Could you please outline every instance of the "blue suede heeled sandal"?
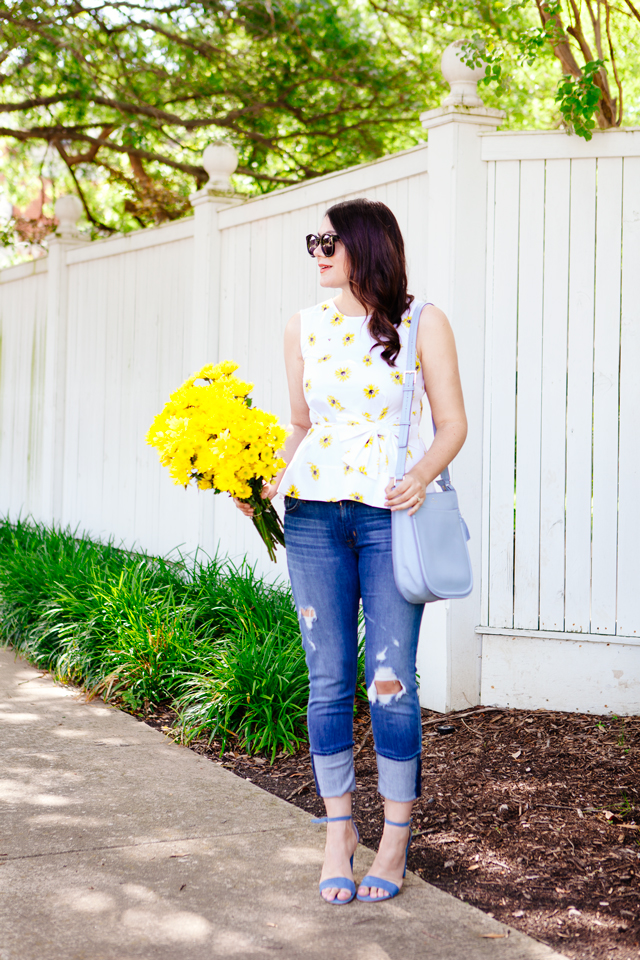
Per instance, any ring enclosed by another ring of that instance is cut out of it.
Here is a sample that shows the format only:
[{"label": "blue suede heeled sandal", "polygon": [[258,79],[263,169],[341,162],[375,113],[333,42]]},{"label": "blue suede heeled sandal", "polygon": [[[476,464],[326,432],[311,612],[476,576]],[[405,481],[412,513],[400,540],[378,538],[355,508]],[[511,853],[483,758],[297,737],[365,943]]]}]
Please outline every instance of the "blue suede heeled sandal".
[{"label": "blue suede heeled sandal", "polygon": [[[327,900],[322,898],[325,902],[331,905],[345,905],[353,901],[356,895],[356,886],[353,880],[345,877],[337,877],[333,878],[329,878],[319,883],[319,889],[320,893],[325,889],[333,888],[346,889],[350,891],[351,895],[348,899],[340,899],[336,896],[333,900]],[[340,821],[352,820],[352,815],[347,816],[333,817],[312,818],[312,823],[326,823]],[[356,835],[357,842],[359,842],[359,832],[354,822],[352,825]],[[354,854],[350,859],[351,868],[353,869]]]},{"label": "blue suede heeled sandal", "polygon": [[[400,893],[400,887],[396,884],[390,881],[371,875],[366,875],[361,882],[360,886],[365,886],[369,888],[380,888],[388,892],[389,896],[378,897],[364,896],[357,895],[357,899],[362,902],[379,902],[391,900]],[[403,878],[406,876],[407,860],[410,845],[412,838],[411,830],[410,832],[405,852],[405,861],[404,865]],[[393,826],[404,828],[411,825],[411,819],[405,823],[398,823],[385,818],[385,822]]]}]

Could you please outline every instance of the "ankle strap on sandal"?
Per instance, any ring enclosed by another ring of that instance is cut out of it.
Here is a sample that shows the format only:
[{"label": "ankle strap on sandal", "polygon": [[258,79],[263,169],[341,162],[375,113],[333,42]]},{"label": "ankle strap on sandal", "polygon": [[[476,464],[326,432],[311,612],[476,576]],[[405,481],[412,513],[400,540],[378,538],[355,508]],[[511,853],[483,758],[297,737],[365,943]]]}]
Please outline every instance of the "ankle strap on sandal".
[{"label": "ankle strap on sandal", "polygon": [[385,823],[396,827],[405,828],[411,825],[411,819],[404,823],[400,823],[389,820],[385,817]]},{"label": "ankle strap on sandal", "polygon": [[347,821],[352,819],[351,815],[346,816],[332,817],[312,818],[312,823],[325,823],[341,821]]}]

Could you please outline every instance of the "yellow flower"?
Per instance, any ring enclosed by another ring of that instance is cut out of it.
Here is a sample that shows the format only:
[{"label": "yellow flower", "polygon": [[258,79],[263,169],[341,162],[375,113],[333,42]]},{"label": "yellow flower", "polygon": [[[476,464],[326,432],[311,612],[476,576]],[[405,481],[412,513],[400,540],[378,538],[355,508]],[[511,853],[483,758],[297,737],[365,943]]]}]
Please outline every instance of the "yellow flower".
[{"label": "yellow flower", "polygon": [[402,385],[402,373],[398,370],[390,372],[390,375],[393,382],[397,384]]},{"label": "yellow flower", "polygon": [[298,488],[292,483],[286,492],[285,495],[290,497],[299,498],[300,494]]},{"label": "yellow flower", "polygon": [[340,402],[336,398],[332,396],[328,396],[327,401],[332,408],[342,411],[344,408]]},{"label": "yellow flower", "polygon": [[347,346],[354,342],[355,336],[353,333],[348,333],[343,336],[343,337],[342,341],[345,346]]},{"label": "yellow flower", "polygon": [[304,387],[305,391],[310,391],[311,389],[312,384],[310,379],[306,379],[304,382]]},{"label": "yellow flower", "polygon": [[363,418],[369,421],[373,421],[373,419],[372,415],[368,412],[364,411],[362,414]]},{"label": "yellow flower", "polygon": [[343,321],[343,317],[340,313],[336,312],[334,316],[330,319],[331,324],[335,326],[340,325]]},{"label": "yellow flower", "polygon": [[372,383],[364,388],[364,392],[365,396],[369,399],[373,399],[379,392],[379,388]]},{"label": "yellow flower", "polygon": [[413,455],[410,449],[407,449],[407,456],[411,459],[413,459]]},{"label": "yellow flower", "polygon": [[350,376],[351,372],[348,367],[343,367],[335,370],[335,376],[341,381],[347,380]]},{"label": "yellow flower", "polygon": [[354,501],[357,502],[363,502],[363,495],[357,492],[355,492],[349,495],[349,499]]},{"label": "yellow flower", "polygon": [[314,464],[309,463],[311,475],[314,480],[318,480],[320,476],[320,472],[318,467]]},{"label": "yellow flower", "polygon": [[362,361],[365,365],[370,366],[373,362],[373,360],[370,354],[366,354],[363,358],[363,361]]},{"label": "yellow flower", "polygon": [[337,502],[337,498],[333,497],[327,499],[327,502]]},{"label": "yellow flower", "polygon": [[365,443],[364,447],[366,448],[371,446],[373,442],[373,439],[374,438],[370,437],[369,438]]},{"label": "yellow flower", "polygon": [[284,444],[286,433],[273,414],[249,406],[248,396],[253,386],[233,376],[238,367],[231,361],[224,361],[216,365],[207,365],[187,380],[173,393],[161,412],[155,417],[147,436],[147,442],[158,450],[161,464],[167,467],[174,483],[186,486],[192,483],[200,489],[211,489],[244,499],[252,496],[249,481],[256,479],[271,481],[285,463],[276,453]]},{"label": "yellow flower", "polygon": [[362,464],[359,468],[359,472],[365,475],[366,475],[366,467],[363,465]]},{"label": "yellow flower", "polygon": [[379,417],[377,418],[380,420],[385,418],[388,412],[388,406],[387,406],[383,408],[383,409],[380,413]]},{"label": "yellow flower", "polygon": [[316,335],[312,332],[308,337],[308,341],[309,345],[314,345],[316,341]]},{"label": "yellow flower", "polygon": [[411,315],[410,315],[402,320],[402,324],[407,328],[411,326]]},{"label": "yellow flower", "polygon": [[420,371],[421,370],[421,366],[420,359],[418,358],[416,358],[416,365],[415,367],[416,371]]},{"label": "yellow flower", "polygon": [[328,303],[323,303],[321,309],[324,311],[328,310],[332,304]]},{"label": "yellow flower", "polygon": [[323,357],[319,358],[317,362],[319,363],[328,361],[331,357],[331,355],[324,355]]},{"label": "yellow flower", "polygon": [[347,475],[352,472],[353,472],[353,468],[349,465],[345,464],[343,468],[344,474]]},{"label": "yellow flower", "polygon": [[330,434],[326,434],[320,438],[319,443],[323,448],[327,448],[332,442],[332,437]]}]

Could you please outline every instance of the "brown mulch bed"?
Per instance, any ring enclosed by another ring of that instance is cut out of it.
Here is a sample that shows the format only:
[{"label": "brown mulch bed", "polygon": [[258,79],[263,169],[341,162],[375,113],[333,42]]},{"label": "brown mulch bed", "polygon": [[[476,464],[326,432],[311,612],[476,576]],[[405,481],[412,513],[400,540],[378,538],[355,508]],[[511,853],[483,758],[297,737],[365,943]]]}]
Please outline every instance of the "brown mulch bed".
[{"label": "brown mulch bed", "polygon": [[[414,838],[409,855],[409,868],[426,881],[577,960],[636,960],[640,953],[640,719],[534,711],[477,709],[444,716],[423,710],[423,790],[413,817]],[[219,755],[219,747],[199,743],[193,749],[274,794],[315,815],[323,815],[323,803],[315,794],[308,752],[303,749],[292,756],[279,755],[271,766],[267,759],[230,751]],[[363,844],[376,849],[383,823],[382,798],[377,794],[375,758],[367,713],[360,708],[355,730],[358,790],[354,800],[355,817]],[[171,713],[159,713],[145,721],[170,733]],[[442,735],[437,728],[445,723],[454,726],[454,732]]]}]

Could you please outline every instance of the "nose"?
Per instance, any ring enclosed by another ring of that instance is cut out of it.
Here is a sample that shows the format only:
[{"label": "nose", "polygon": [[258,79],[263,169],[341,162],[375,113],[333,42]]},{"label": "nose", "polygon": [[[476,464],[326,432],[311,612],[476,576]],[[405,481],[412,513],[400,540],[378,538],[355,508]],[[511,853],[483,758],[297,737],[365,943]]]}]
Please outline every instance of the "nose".
[{"label": "nose", "polygon": [[314,257],[318,258],[318,257],[322,256],[322,249],[320,245],[318,245],[315,249],[313,253]]}]

